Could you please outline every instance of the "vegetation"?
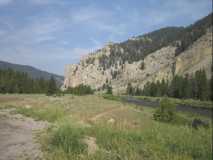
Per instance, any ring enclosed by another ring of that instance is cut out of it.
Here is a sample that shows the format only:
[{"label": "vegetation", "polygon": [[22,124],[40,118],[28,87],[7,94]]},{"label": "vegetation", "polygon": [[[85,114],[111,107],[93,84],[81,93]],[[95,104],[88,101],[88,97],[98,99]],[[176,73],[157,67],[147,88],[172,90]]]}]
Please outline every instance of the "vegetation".
[{"label": "vegetation", "polygon": [[161,82],[159,81],[155,82],[157,83],[152,82],[152,83],[149,82],[145,85],[143,91],[138,88],[135,89],[131,87],[131,84],[128,84],[127,89],[127,94],[132,95],[139,95],[156,97],[167,96],[176,98],[180,98],[189,99],[189,98],[201,100],[210,100],[211,98],[211,81],[213,80],[207,80],[206,74],[204,70],[198,70],[194,75],[190,76],[187,75],[184,77],[176,75],[174,77],[170,83],[164,80],[164,78]]},{"label": "vegetation", "polygon": [[54,77],[52,76],[48,84],[47,93],[47,95],[50,95],[48,96],[56,94],[58,90],[57,87]]},{"label": "vegetation", "polygon": [[60,150],[67,159],[73,159],[74,157],[76,160],[78,156],[79,158],[79,154],[85,152],[86,148],[86,143],[85,145],[82,141],[83,137],[83,132],[84,134],[83,129],[72,126],[69,122],[62,122],[58,127],[57,129],[53,128],[51,130],[51,134],[49,138],[47,143],[50,144],[50,152],[54,152]]},{"label": "vegetation", "polygon": [[160,106],[155,112],[153,115],[155,120],[161,121],[164,122],[170,122],[174,120],[175,116],[175,104],[170,101],[169,99],[165,98],[160,101]]},{"label": "vegetation", "polygon": [[48,85],[49,87],[52,83],[52,80],[44,80],[43,78],[35,79],[30,78],[26,73],[15,71],[9,69],[7,70],[0,70],[0,93],[46,93],[48,89]]},{"label": "vegetation", "polygon": [[70,87],[64,92],[67,93],[77,95],[82,95],[93,94],[94,92],[91,88],[90,86],[82,84],[79,85],[75,87]]},{"label": "vegetation", "polygon": [[[99,58],[100,65],[104,70],[113,66],[116,68],[116,66],[119,62],[120,66],[126,62],[132,63],[135,61],[143,60],[146,56],[155,51],[161,49],[161,48],[169,45],[173,45],[177,47],[176,53],[176,57],[178,55],[185,50],[195,41],[203,35],[204,35],[206,31],[212,24],[212,12],[211,14],[207,16],[193,24],[187,27],[171,27],[163,28],[158,30],[135,38],[137,40],[131,39],[121,43],[113,44],[110,48],[110,52],[111,54],[109,56],[103,55]],[[87,62],[89,64],[94,62],[94,58],[90,59],[88,59]],[[118,73],[113,73],[113,78],[116,78],[117,74]],[[145,67],[142,63],[141,70]]]},{"label": "vegetation", "polygon": [[[181,99],[169,97],[166,97],[175,104],[178,105],[176,104],[188,105],[194,107],[210,108],[212,108],[213,107],[212,105],[212,101],[203,101],[192,99]],[[159,101],[164,97],[158,97],[142,96],[135,96],[136,98],[150,101]]]},{"label": "vegetation", "polygon": [[46,107],[36,107],[32,108],[22,107],[17,107],[16,109],[16,113],[22,114],[28,117],[31,117],[37,120],[45,120],[49,122],[54,122],[64,117],[65,115],[65,113],[64,108],[61,108],[57,106],[50,106]]},{"label": "vegetation", "polygon": [[[6,105],[15,106],[17,112],[31,117],[37,119],[48,120],[52,124],[46,131],[41,133],[39,141],[42,145],[44,155],[47,160],[67,160],[71,159],[76,160],[103,160],[108,159],[116,160],[120,159],[137,160],[145,159],[148,160],[176,160],[180,159],[185,160],[212,160],[212,125],[209,128],[199,127],[195,129],[190,126],[183,123],[176,125],[172,123],[163,123],[160,121],[155,121],[152,116],[155,110],[150,108],[145,108],[139,110],[127,104],[123,104],[118,101],[113,101],[102,98],[98,96],[90,95],[70,98],[70,94],[63,97],[49,97],[41,95],[3,95],[1,98],[0,107]],[[93,154],[88,154],[88,147],[84,140],[87,137],[93,137],[98,148]],[[192,116],[193,117],[180,113],[182,117],[189,119],[190,122],[195,118],[206,119],[202,117]],[[170,106],[170,101],[166,100],[161,101],[163,106]],[[60,113],[64,113],[59,116],[53,116],[53,118],[49,118],[49,114]],[[114,118],[116,122],[109,124],[108,122],[109,118]],[[91,122],[93,118],[99,116],[95,121]],[[30,107],[24,107],[25,104],[32,106]],[[57,108],[57,112],[51,111]],[[22,105],[23,107],[18,107]]]},{"label": "vegetation", "polygon": [[24,73],[28,74],[29,77],[35,79],[44,78],[42,79],[48,80],[53,76],[57,82],[57,84],[60,84],[61,85],[64,78],[62,77],[64,76],[61,76],[47,72],[43,71],[33,67],[25,65],[22,65],[10,63],[3,61],[0,60],[0,69],[2,70],[6,70],[11,69],[15,71]]},{"label": "vegetation", "polygon": [[126,92],[128,95],[134,95],[134,89],[131,84],[132,83],[128,83],[127,87]]},{"label": "vegetation", "polygon": [[112,94],[112,87],[108,85],[107,84],[107,89],[106,94]]},{"label": "vegetation", "polygon": [[103,98],[106,99],[111,100],[120,101],[121,99],[121,97],[120,96],[116,96],[111,94],[103,94]]}]

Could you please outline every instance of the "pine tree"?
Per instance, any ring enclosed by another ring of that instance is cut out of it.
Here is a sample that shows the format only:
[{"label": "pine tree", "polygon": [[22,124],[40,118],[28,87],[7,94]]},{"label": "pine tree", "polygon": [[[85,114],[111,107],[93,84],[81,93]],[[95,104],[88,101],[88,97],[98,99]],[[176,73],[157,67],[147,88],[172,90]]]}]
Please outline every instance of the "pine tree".
[{"label": "pine tree", "polygon": [[112,87],[108,85],[107,86],[107,92],[105,93],[109,94],[112,94]]},{"label": "pine tree", "polygon": [[55,80],[53,76],[51,76],[48,86],[47,93],[47,95],[52,95],[56,93],[57,92],[57,88]]},{"label": "pine tree", "polygon": [[134,94],[134,90],[131,84],[132,83],[128,83],[127,87],[126,92],[128,95],[133,95]]}]

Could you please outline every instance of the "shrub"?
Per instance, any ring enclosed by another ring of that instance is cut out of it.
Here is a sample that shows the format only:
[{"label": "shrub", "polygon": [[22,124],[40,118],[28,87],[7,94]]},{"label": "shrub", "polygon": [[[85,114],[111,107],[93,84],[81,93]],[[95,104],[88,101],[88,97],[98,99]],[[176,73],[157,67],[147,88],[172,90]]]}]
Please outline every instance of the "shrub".
[{"label": "shrub", "polygon": [[174,120],[175,116],[175,105],[172,101],[167,98],[163,98],[160,102],[160,106],[155,112],[153,116],[155,120],[160,121],[166,122],[170,122],[170,121]]},{"label": "shrub", "polygon": [[50,146],[54,151],[54,149],[59,150],[57,149],[62,150],[67,156],[71,155],[69,156],[77,155],[84,152],[86,150],[86,146],[82,141],[82,139],[84,135],[83,131],[79,128],[77,128],[66,122],[62,124],[56,129],[52,132],[52,135],[49,141],[50,142]]}]

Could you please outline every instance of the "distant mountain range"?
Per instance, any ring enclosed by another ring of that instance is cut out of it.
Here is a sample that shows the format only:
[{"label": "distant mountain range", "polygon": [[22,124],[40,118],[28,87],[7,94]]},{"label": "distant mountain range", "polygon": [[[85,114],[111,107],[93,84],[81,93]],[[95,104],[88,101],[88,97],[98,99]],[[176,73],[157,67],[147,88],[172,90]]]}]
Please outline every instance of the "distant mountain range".
[{"label": "distant mountain range", "polygon": [[3,61],[0,61],[0,69],[4,70],[7,69],[12,69],[16,71],[23,72],[27,73],[29,76],[35,79],[42,78],[46,79],[44,80],[50,79],[51,76],[53,76],[57,82],[57,84],[61,85],[63,82],[64,77],[62,76],[51,73],[44,71],[41,70],[31,66],[25,65],[15,64]]}]

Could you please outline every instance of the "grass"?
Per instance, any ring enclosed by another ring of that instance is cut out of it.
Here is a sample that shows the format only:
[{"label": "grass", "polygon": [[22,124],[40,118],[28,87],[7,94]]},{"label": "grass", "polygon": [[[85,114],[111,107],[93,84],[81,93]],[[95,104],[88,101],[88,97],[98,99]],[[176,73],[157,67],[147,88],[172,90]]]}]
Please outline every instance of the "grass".
[{"label": "grass", "polygon": [[[162,123],[153,120],[153,114],[155,110],[151,108],[143,108],[139,110],[135,107],[119,101],[119,97],[114,98],[114,96],[106,95],[103,97],[93,95],[83,96],[71,96],[67,95],[63,97],[47,97],[43,95],[16,95],[11,102],[9,94],[2,104],[0,101],[0,106],[15,106],[16,112],[33,118],[37,120],[46,120],[53,124],[41,136],[40,142],[41,142],[45,157],[48,160],[135,160],[204,160],[208,160],[212,159],[212,125],[206,129],[204,128],[194,129],[189,125],[195,116],[188,116],[187,114],[177,113],[174,121],[170,123]],[[87,146],[83,140],[87,136],[95,138],[99,149],[93,155],[87,153]],[[102,115],[94,123],[89,123],[92,118],[98,115]],[[110,124],[107,121],[112,118],[116,121]]]},{"label": "grass", "polygon": [[143,157],[143,159],[152,160],[152,159],[161,160],[180,159],[187,160],[198,159],[196,160],[211,159],[212,157],[212,142],[210,141],[211,137],[212,130],[208,129],[200,128],[199,130],[195,130],[187,126],[174,126],[169,124],[159,123],[155,122],[153,126],[145,130],[134,130],[120,129],[103,125],[104,126],[97,126],[92,129],[90,134],[96,137],[98,145],[102,147],[105,150],[111,153],[111,155],[114,155],[114,159],[118,159],[139,160]]},{"label": "grass", "polygon": [[119,96],[114,95],[110,94],[104,94],[102,95],[104,99],[110,100],[121,101],[121,97]]},{"label": "grass", "polygon": [[48,107],[43,107],[45,108],[40,107],[34,108],[18,107],[16,109],[16,113],[22,114],[28,117],[31,117],[35,119],[36,120],[45,120],[49,122],[53,122],[59,120],[59,119],[64,117],[65,116],[65,112],[63,108],[55,106],[50,106]]},{"label": "grass", "polygon": [[66,156],[67,158],[76,157],[80,155],[78,154],[85,152],[86,148],[86,143],[85,145],[82,141],[84,133],[82,129],[73,126],[69,123],[67,122],[65,122],[61,124],[56,128],[53,128],[49,137],[47,144],[49,144],[50,152],[55,152],[62,151],[65,157]]}]

